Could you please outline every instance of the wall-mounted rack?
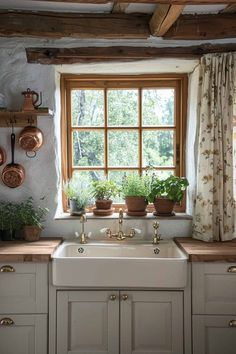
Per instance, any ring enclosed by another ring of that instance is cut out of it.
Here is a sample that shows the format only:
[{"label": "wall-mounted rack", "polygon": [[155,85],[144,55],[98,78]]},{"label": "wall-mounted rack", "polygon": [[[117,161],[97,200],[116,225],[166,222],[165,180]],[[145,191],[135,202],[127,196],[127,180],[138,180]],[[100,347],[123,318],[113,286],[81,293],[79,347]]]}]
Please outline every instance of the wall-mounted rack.
[{"label": "wall-mounted rack", "polygon": [[33,125],[37,125],[37,118],[42,116],[53,116],[53,111],[47,108],[39,108],[32,111],[8,111],[0,110],[0,127],[10,127],[14,124],[14,127],[24,127],[30,124]]}]

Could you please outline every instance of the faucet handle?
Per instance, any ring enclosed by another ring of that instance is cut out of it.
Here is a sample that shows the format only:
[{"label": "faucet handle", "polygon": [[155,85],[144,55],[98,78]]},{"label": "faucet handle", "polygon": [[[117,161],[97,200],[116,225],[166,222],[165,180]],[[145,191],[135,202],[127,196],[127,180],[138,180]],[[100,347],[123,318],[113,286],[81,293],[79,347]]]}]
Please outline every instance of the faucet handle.
[{"label": "faucet handle", "polygon": [[153,228],[156,230],[158,230],[160,223],[156,221],[153,223]]}]

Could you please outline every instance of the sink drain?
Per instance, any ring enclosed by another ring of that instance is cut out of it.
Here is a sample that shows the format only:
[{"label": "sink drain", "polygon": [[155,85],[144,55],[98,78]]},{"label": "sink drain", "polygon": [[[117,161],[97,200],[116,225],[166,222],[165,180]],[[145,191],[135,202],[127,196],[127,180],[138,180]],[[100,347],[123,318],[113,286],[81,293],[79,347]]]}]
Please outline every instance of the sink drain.
[{"label": "sink drain", "polygon": [[84,252],[84,248],[80,247],[79,249],[78,247],[78,253],[83,253]]},{"label": "sink drain", "polygon": [[154,254],[159,254],[160,253],[160,249],[159,248],[155,248],[154,250]]}]

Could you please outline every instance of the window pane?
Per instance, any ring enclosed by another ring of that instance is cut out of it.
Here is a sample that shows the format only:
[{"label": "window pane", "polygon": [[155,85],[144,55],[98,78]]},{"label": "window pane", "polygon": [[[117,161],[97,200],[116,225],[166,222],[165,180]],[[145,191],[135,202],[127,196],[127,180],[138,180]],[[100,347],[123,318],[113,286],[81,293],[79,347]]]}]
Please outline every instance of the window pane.
[{"label": "window pane", "polygon": [[138,126],[138,90],[129,89],[131,90],[109,90],[107,94],[108,96],[108,126]]},{"label": "window pane", "polygon": [[174,96],[175,92],[174,89],[142,89],[142,107],[143,125],[150,126],[171,125],[175,125],[174,112]]},{"label": "window pane", "polygon": [[73,165],[76,166],[104,166],[104,133],[99,131],[73,131]]},{"label": "window pane", "polygon": [[170,176],[175,174],[174,172],[176,171],[172,170],[149,170],[151,171],[147,171],[146,173],[151,176],[157,177],[161,179],[165,179],[169,177]]},{"label": "window pane", "polygon": [[[114,181],[117,185],[117,186],[121,187],[122,186],[122,182],[125,175],[128,176],[126,175],[132,174],[137,172],[138,173],[136,170],[117,170],[119,171],[113,170],[108,172],[108,179]],[[115,198],[113,198],[113,201],[116,203],[124,203],[124,198],[123,200],[122,196],[118,196]]]},{"label": "window pane", "polygon": [[71,94],[72,114],[72,126],[104,126],[104,90],[72,90]]},{"label": "window pane", "polygon": [[138,131],[108,131],[108,167],[114,166],[123,167],[121,166],[134,167],[138,167]]},{"label": "window pane", "polygon": [[151,131],[143,131],[143,167],[150,166],[174,166],[174,146],[173,148],[174,143],[173,139],[174,139],[174,131],[155,131],[149,130]]},{"label": "window pane", "polygon": [[103,170],[99,170],[83,171],[76,171],[76,170],[72,173],[78,178],[80,178],[87,183],[89,186],[93,180],[94,181],[104,179],[104,172]]}]

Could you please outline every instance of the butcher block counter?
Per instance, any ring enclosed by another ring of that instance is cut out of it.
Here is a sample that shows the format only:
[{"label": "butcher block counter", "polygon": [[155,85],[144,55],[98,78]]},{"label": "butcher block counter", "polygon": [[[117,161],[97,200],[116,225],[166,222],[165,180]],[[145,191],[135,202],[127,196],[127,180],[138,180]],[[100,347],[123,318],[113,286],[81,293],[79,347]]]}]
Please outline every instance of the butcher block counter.
[{"label": "butcher block counter", "polygon": [[184,252],[189,258],[189,262],[217,262],[221,261],[232,262],[236,262],[236,239],[232,241],[220,242],[205,242],[198,240],[196,240],[190,237],[184,238],[175,238],[176,243]]},{"label": "butcher block counter", "polygon": [[62,238],[45,238],[47,237],[39,239],[41,240],[35,242],[17,241],[0,241],[0,262],[46,262],[50,261],[53,253],[55,251],[62,241]]}]

